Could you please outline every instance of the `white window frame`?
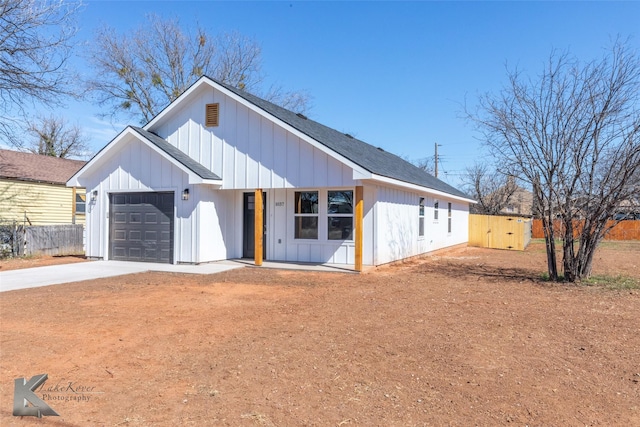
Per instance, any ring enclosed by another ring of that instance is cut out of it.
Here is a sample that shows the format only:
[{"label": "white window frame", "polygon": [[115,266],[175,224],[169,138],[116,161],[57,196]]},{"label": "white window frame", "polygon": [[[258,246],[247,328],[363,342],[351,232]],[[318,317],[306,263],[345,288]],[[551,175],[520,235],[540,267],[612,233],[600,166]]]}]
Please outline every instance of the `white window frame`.
[{"label": "white window frame", "polygon": [[[294,193],[294,204],[293,208],[294,214],[294,234],[293,236],[296,241],[305,240],[315,241],[319,240],[320,234],[320,216],[319,211],[321,203],[321,194],[319,190],[295,190]],[[296,202],[298,193],[317,193],[317,205],[316,212],[306,213],[297,212],[297,207]],[[311,237],[296,237],[298,218],[316,218],[316,234],[315,238]]]},{"label": "white window frame", "polygon": [[[354,241],[354,230],[355,226],[354,221],[354,197],[355,193],[353,189],[327,189],[326,194],[326,201],[325,205],[327,208],[327,216],[325,224],[327,224],[327,240],[332,242],[339,241]],[[351,213],[333,213],[329,212],[329,192],[351,192]],[[329,222],[331,218],[351,218],[351,238],[341,239],[332,239],[329,234]]]},{"label": "white window frame", "polygon": [[418,209],[419,209],[418,216],[419,219],[418,224],[418,237],[422,239],[425,235],[425,198],[420,196],[419,200]]}]

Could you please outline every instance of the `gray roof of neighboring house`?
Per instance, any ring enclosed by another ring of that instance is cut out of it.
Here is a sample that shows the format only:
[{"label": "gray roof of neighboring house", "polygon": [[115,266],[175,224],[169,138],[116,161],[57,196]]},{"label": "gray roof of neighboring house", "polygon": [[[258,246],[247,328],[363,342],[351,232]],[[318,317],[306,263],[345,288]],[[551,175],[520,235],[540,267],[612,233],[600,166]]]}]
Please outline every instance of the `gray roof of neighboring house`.
[{"label": "gray roof of neighboring house", "polygon": [[43,155],[0,149],[0,178],[4,178],[35,182],[39,182],[64,185],[67,181],[72,176],[85,165],[86,161],[75,160]]},{"label": "gray roof of neighboring house", "polygon": [[372,173],[386,177],[440,191],[464,198],[471,199],[468,195],[448,184],[438,179],[407,161],[395,155],[314,121],[243,91],[215,80],[211,79],[213,81],[279,119]]},{"label": "gray roof of neighboring house", "polygon": [[155,134],[138,127],[130,126],[135,131],[179,162],[187,168],[199,176],[204,179],[216,180],[220,180],[221,178],[201,164],[196,161],[180,150],[176,147],[172,145],[162,138]]}]

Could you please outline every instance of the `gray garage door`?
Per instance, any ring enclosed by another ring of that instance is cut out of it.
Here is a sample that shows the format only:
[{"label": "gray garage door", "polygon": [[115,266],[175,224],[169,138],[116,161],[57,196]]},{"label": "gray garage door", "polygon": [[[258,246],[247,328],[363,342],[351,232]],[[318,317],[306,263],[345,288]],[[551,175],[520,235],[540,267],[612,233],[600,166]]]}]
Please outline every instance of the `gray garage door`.
[{"label": "gray garage door", "polygon": [[110,193],[109,226],[110,233],[109,252],[109,259],[114,260],[137,261],[165,263],[173,263],[174,198],[174,192],[155,192],[151,193]]}]

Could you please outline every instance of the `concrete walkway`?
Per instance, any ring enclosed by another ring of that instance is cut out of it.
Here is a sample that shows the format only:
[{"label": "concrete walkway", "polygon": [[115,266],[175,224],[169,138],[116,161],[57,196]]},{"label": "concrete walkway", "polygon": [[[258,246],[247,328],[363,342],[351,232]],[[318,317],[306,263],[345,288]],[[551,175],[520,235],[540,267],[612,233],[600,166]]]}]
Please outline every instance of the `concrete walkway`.
[{"label": "concrete walkway", "polygon": [[[213,274],[246,266],[254,266],[253,260],[244,259],[236,259],[196,265],[190,264],[166,264],[118,261],[90,261],[78,263],[38,267],[0,272],[0,292],[96,279],[150,271],[199,274]],[[329,264],[274,262],[264,261],[262,268],[268,268],[328,272],[356,273],[352,266]]]},{"label": "concrete walkway", "polygon": [[89,261],[78,263],[57,265],[15,270],[0,272],[0,292],[59,284],[137,273],[153,271],[199,274],[213,274],[244,266],[242,264],[231,261],[224,261],[197,265],[183,264],[179,265],[115,261]]}]

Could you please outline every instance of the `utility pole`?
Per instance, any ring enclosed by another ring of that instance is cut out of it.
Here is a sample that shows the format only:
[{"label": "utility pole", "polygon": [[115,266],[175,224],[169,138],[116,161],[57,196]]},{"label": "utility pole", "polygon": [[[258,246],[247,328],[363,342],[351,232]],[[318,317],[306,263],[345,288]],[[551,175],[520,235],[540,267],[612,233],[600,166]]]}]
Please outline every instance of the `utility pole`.
[{"label": "utility pole", "polygon": [[435,177],[438,178],[438,165],[439,161],[438,154],[438,148],[439,144],[437,143],[435,143],[435,154],[434,158],[435,162]]}]

